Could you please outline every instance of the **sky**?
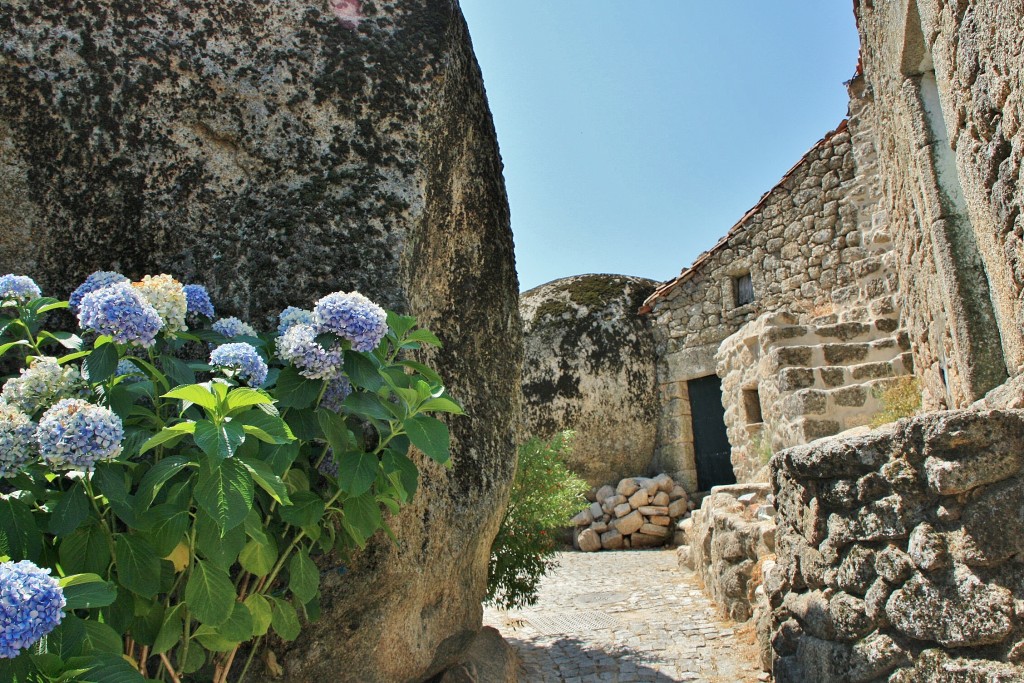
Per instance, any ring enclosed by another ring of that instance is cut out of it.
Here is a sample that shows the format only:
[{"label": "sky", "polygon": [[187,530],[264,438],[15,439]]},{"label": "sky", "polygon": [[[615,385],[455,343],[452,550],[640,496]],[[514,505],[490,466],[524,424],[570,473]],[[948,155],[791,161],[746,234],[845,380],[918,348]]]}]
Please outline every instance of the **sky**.
[{"label": "sky", "polygon": [[844,82],[853,77],[859,52],[851,1],[840,0],[460,0],[483,75],[502,155],[510,204],[520,286],[523,291],[558,278],[585,273],[615,273],[668,281],[710,247],[826,133],[836,127],[847,114],[848,97]]}]

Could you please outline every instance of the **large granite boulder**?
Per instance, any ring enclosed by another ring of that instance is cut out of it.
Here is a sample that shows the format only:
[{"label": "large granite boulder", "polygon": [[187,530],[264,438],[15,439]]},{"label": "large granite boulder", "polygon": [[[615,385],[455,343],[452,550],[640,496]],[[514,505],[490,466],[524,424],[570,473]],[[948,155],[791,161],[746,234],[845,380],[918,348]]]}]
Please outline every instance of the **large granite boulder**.
[{"label": "large granite boulder", "polygon": [[595,486],[617,482],[624,477],[651,474],[658,416],[654,340],[647,321],[636,312],[658,283],[647,279],[617,275],[581,275],[556,280],[523,293],[520,306],[524,327],[523,417],[525,434],[545,438],[562,429],[575,429],[576,435],[569,467]]},{"label": "large granite boulder", "polygon": [[445,348],[423,358],[440,368],[469,416],[452,420],[454,469],[423,464],[420,493],[410,508],[390,523],[401,543],[380,539],[349,563],[348,572],[325,572],[322,619],[291,645],[271,644],[288,680],[415,681],[434,675],[456,662],[480,629],[490,543],[498,527],[514,464],[521,354],[516,279],[506,197],[492,122],[464,20],[455,0],[332,0],[328,2],[82,0],[71,5],[13,0],[0,13],[0,271],[30,274],[50,293],[65,295],[94,269],[117,269],[132,277],[162,272],[209,285],[221,315],[238,315],[264,327],[285,304],[307,306],[328,291],[356,289],[388,306],[416,315],[445,341]]}]

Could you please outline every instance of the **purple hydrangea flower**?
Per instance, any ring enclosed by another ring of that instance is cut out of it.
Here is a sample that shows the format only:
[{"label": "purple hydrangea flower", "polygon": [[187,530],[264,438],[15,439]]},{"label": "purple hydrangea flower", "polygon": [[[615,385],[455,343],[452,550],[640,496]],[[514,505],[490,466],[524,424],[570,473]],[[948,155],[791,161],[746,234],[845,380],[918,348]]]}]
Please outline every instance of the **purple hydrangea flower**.
[{"label": "purple hydrangea flower", "polygon": [[21,305],[42,296],[42,292],[36,283],[30,278],[26,276],[8,274],[0,277],[0,307],[7,305]]},{"label": "purple hydrangea flower", "polygon": [[339,468],[337,462],[334,457],[334,453],[333,449],[329,449],[325,456],[317,467],[317,470],[322,474],[337,479],[339,472]]},{"label": "purple hydrangea flower", "polygon": [[109,409],[78,399],[63,399],[46,411],[40,420],[36,434],[42,458],[57,471],[65,469],[91,471],[97,462],[114,459],[121,453],[124,434],[121,419]]},{"label": "purple hydrangea flower", "polygon": [[314,310],[314,324],[317,334],[330,332],[351,341],[353,349],[357,351],[371,351],[376,348],[387,332],[386,311],[358,292],[345,293],[335,292],[320,299],[316,304]]},{"label": "purple hydrangea flower", "polygon": [[342,365],[342,353],[339,345],[335,344],[330,349],[326,349],[315,341],[316,333],[311,325],[297,324],[290,327],[277,341],[277,353],[279,357],[295,366],[303,376],[312,379],[327,379],[340,373]]},{"label": "purple hydrangea flower", "polygon": [[196,284],[184,285],[184,290],[187,302],[187,310],[189,315],[201,315],[211,319],[215,316],[214,309],[209,293],[204,286]]},{"label": "purple hydrangea flower", "polygon": [[351,392],[351,385],[347,377],[340,375],[329,380],[320,401],[320,406],[328,410],[335,412],[340,412],[344,400]]},{"label": "purple hydrangea flower", "polygon": [[0,478],[7,478],[14,477],[26,465],[36,460],[38,455],[38,448],[35,438],[36,427],[31,421],[29,416],[14,407],[0,402]]},{"label": "purple hydrangea flower", "polygon": [[130,283],[130,280],[125,276],[119,273],[112,271],[96,271],[87,277],[83,283],[71,293],[69,300],[69,304],[72,311],[76,313],[78,312],[84,297],[88,294],[95,291],[115,284]]},{"label": "purple hydrangea flower", "polygon": [[222,318],[212,324],[211,329],[226,337],[249,336],[254,337],[258,336],[257,331],[251,326],[236,317]]},{"label": "purple hydrangea flower", "polygon": [[295,307],[289,306],[279,314],[279,319],[278,334],[283,336],[292,326],[300,324],[313,325],[313,312]]},{"label": "purple hydrangea flower", "polygon": [[154,344],[157,333],[161,330],[163,323],[157,310],[149,303],[129,284],[122,283],[109,286],[86,294],[82,300],[78,316],[80,325],[99,334],[111,336],[116,342],[123,344],[132,344],[149,347]]},{"label": "purple hydrangea flower", "polygon": [[28,560],[0,563],[0,658],[15,658],[25,649],[33,645],[59,625],[64,616],[63,608],[66,604],[62,589],[56,579],[49,574],[49,570],[43,569]]},{"label": "purple hydrangea flower", "polygon": [[251,387],[260,387],[266,379],[268,372],[268,366],[251,344],[245,343],[229,343],[218,347],[211,353],[210,364],[224,369],[236,371],[239,378],[245,381]]}]

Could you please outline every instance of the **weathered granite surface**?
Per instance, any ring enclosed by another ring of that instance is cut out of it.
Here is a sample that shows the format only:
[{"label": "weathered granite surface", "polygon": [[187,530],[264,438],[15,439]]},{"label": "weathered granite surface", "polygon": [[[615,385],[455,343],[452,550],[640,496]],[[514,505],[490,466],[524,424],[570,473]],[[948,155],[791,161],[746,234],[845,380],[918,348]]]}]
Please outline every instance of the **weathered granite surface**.
[{"label": "weathered granite surface", "polygon": [[523,293],[520,308],[524,323],[523,420],[526,435],[546,438],[563,429],[576,430],[568,466],[594,486],[617,483],[621,478],[651,473],[659,407],[655,381],[654,342],[647,319],[636,314],[642,302],[654,289],[654,281],[619,275],[583,275],[560,279]]},{"label": "weathered granite surface", "polygon": [[764,589],[772,610],[773,673],[778,683],[810,681],[860,683],[871,681],[1007,681],[1024,679],[1024,563],[1024,455],[1019,447],[1024,437],[1024,411],[955,411],[922,415],[861,437],[828,439],[782,451],[770,461],[778,510],[778,563],[765,574]]},{"label": "weathered granite surface", "polygon": [[420,493],[407,511],[389,523],[402,542],[378,541],[353,561],[347,573],[325,572],[322,619],[291,645],[272,644],[289,680],[411,681],[424,679],[454,663],[480,628],[488,556],[514,466],[521,360],[517,289],[507,203],[493,126],[465,24],[455,0],[334,0],[327,2],[80,1],[71,5],[8,0],[0,13],[0,271],[30,274],[49,292],[64,296],[94,269],[117,269],[132,277],[161,272],[208,285],[221,315],[237,315],[263,327],[286,304],[306,306],[330,291],[357,289],[383,304],[416,315],[443,339],[445,348],[424,358],[438,367],[470,416],[451,420],[455,468],[447,470],[424,462]]}]

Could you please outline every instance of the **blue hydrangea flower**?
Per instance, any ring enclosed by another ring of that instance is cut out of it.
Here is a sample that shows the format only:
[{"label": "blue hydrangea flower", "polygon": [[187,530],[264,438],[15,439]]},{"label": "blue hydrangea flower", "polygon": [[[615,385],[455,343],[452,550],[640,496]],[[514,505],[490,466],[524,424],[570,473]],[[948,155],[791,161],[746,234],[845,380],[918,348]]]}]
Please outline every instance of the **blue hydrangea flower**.
[{"label": "blue hydrangea flower", "polygon": [[317,334],[330,332],[351,341],[353,349],[357,351],[371,351],[376,348],[387,332],[386,311],[358,292],[345,293],[337,292],[325,296],[316,303],[314,310],[314,324]]},{"label": "blue hydrangea flower", "polygon": [[0,658],[15,658],[23,650],[31,646],[57,627],[65,615],[63,611],[66,601],[58,581],[44,569],[27,560],[0,563]]},{"label": "blue hydrangea flower", "polygon": [[21,305],[42,296],[41,290],[33,280],[26,276],[8,274],[0,277],[0,307],[10,304],[15,305]]},{"label": "blue hydrangea flower", "polygon": [[212,324],[211,329],[226,337],[249,336],[254,337],[258,336],[257,331],[248,324],[235,317],[222,318]]},{"label": "blue hydrangea flower", "polygon": [[187,303],[187,310],[189,315],[200,315],[212,319],[215,314],[213,305],[209,294],[207,290],[204,286],[196,284],[183,285]]},{"label": "blue hydrangea flower", "polygon": [[43,409],[47,408],[60,399],[74,397],[81,394],[86,389],[79,370],[71,365],[60,366],[56,358],[41,356],[34,358],[29,367],[21,369],[19,377],[8,379],[0,393],[0,401],[27,414],[32,415]]},{"label": "blue hydrangea flower", "polygon": [[148,302],[129,284],[122,283],[109,286],[86,294],[81,303],[78,319],[81,326],[98,334],[111,336],[117,343],[138,345],[148,347],[154,345],[157,334],[164,324],[157,310]]},{"label": "blue hydrangea flower", "polygon": [[146,380],[147,376],[140,370],[138,366],[127,359],[122,359],[118,362],[115,375],[119,376],[123,376],[122,383],[128,384]]},{"label": "blue hydrangea flower", "polygon": [[230,343],[219,346],[211,354],[209,363],[222,369],[235,371],[240,379],[244,380],[251,387],[260,387],[266,379],[268,372],[268,366],[251,344],[245,343]]},{"label": "blue hydrangea flower", "polygon": [[115,284],[128,283],[130,282],[129,278],[119,273],[112,271],[96,271],[87,277],[83,283],[71,293],[69,300],[70,307],[73,312],[78,313],[83,298],[88,294],[95,291]]},{"label": "blue hydrangea flower", "polygon": [[338,375],[342,367],[342,353],[339,345],[334,344],[330,349],[326,349],[315,341],[316,333],[313,327],[307,324],[295,324],[288,329],[282,337],[278,338],[276,346],[278,356],[296,367],[303,376],[312,379],[325,379]]},{"label": "blue hydrangea flower", "polygon": [[63,399],[46,411],[40,419],[36,434],[41,456],[50,466],[57,470],[65,469],[91,471],[97,462],[114,459],[121,452],[124,433],[121,419],[108,409],[79,399]]},{"label": "blue hydrangea flower", "polygon": [[344,400],[351,392],[351,385],[347,377],[343,376],[338,376],[329,380],[324,391],[320,401],[320,406],[334,412],[340,412]]},{"label": "blue hydrangea flower", "polygon": [[317,470],[322,474],[337,479],[339,472],[339,468],[337,462],[334,457],[334,453],[333,449],[329,449],[325,456],[317,467]]},{"label": "blue hydrangea flower", "polygon": [[313,313],[307,310],[289,306],[279,314],[279,319],[278,334],[283,335],[293,326],[298,324],[313,325]]},{"label": "blue hydrangea flower", "polygon": [[36,460],[38,455],[38,449],[35,437],[36,427],[31,421],[28,415],[17,409],[0,401],[0,478],[7,478],[14,477],[26,465]]}]

